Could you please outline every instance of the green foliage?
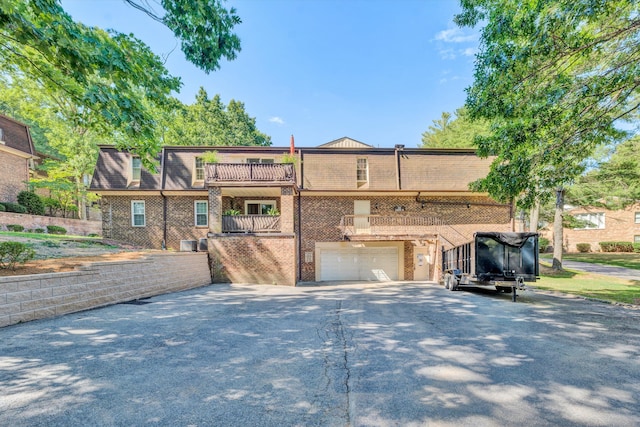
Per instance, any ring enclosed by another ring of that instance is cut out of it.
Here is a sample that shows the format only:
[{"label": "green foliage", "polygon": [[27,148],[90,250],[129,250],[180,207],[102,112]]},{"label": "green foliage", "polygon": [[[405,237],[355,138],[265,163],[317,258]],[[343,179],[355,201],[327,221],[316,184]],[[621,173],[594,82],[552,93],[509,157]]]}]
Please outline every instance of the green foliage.
[{"label": "green foliage", "polygon": [[48,225],[47,228],[47,232],[48,234],[52,234],[63,235],[67,233],[67,231],[64,227],[53,225]]},{"label": "green foliage", "polygon": [[5,205],[0,203],[0,212],[5,212],[6,210]]},{"label": "green foliage", "polygon": [[633,251],[636,253],[640,253],[640,243],[633,243]]},{"label": "green foliage", "polygon": [[219,161],[219,154],[217,150],[213,150],[215,151],[208,151],[203,153],[200,157],[203,159],[204,163],[213,164],[218,163]]},{"label": "green foliage", "polygon": [[6,227],[8,231],[16,232],[20,232],[24,231],[24,226],[17,224],[8,224]]},{"label": "green foliage", "polygon": [[27,191],[21,191],[17,197],[18,203],[26,207],[28,213],[35,215],[44,215],[45,211],[45,207],[40,197],[36,193]]},{"label": "green foliage", "polygon": [[537,199],[552,190],[570,183],[583,172],[586,161],[598,146],[620,139],[624,134],[614,127],[616,120],[632,117],[638,110],[637,77],[640,73],[640,61],[635,60],[640,54],[639,2],[624,0],[595,1],[591,0],[541,0],[529,2],[514,0],[463,0],[463,11],[454,19],[459,26],[473,26],[482,23],[480,50],[476,57],[474,83],[468,90],[466,105],[472,118],[483,118],[491,121],[491,135],[475,139],[481,156],[496,156],[488,176],[472,185],[474,190],[487,191],[495,198],[505,201],[523,195],[523,206],[529,206]]},{"label": "green foliage", "polygon": [[600,247],[603,252],[633,252],[634,250],[633,243],[629,242],[609,241],[611,242],[599,242]]},{"label": "green foliage", "polygon": [[281,162],[284,164],[297,164],[298,160],[298,157],[294,154],[289,153],[285,153],[282,155]]},{"label": "green foliage", "polygon": [[549,239],[543,237],[539,237],[538,242],[539,247],[539,251],[540,253],[544,253],[546,252],[548,247],[549,247]]},{"label": "green foliage", "polygon": [[26,244],[20,242],[10,241],[0,242],[0,268],[14,270],[17,264],[23,264],[35,257],[35,251],[27,246]]},{"label": "green foliage", "polygon": [[241,212],[239,210],[235,209],[229,209],[225,211],[224,211],[223,215],[232,216],[236,216],[241,214]]},{"label": "green foliage", "polygon": [[279,210],[277,208],[273,207],[267,210],[267,215],[274,216],[279,216],[280,214]]},{"label": "green foliage", "polygon": [[579,244],[576,244],[577,251],[583,253],[587,253],[591,251],[591,245],[588,243],[578,243]]},{"label": "green foliage", "polygon": [[640,149],[640,136],[636,136],[618,145],[612,154],[595,168],[579,178],[568,190],[568,199],[571,204],[582,206],[596,206],[614,210],[624,208],[640,200]]},{"label": "green foliage", "polygon": [[455,111],[456,118],[451,121],[452,113],[443,112],[441,118],[437,120],[433,120],[433,124],[422,135],[422,143],[421,147],[426,148],[474,148],[474,140],[476,136],[485,135],[489,134],[489,123],[485,120],[480,119],[475,121],[471,119],[466,108],[464,107]]},{"label": "green foliage", "polygon": [[99,237],[99,234],[95,233],[90,233],[86,236],[89,237]]},{"label": "green foliage", "polygon": [[209,99],[206,91],[201,87],[196,97],[196,102],[191,105],[187,105],[177,109],[174,117],[168,119],[167,130],[164,143],[172,145],[223,146],[271,146],[271,138],[257,130],[255,123],[255,118],[250,117],[246,112],[242,102],[231,100],[226,107],[222,102],[219,95],[215,95],[213,99]]},{"label": "green foliage", "polygon": [[41,228],[36,228],[31,231],[34,233],[36,233],[41,234],[45,232],[45,229]]},{"label": "green foliage", "polygon": [[6,212],[21,213],[27,213],[27,208],[17,203],[6,202],[2,202],[6,210]]}]

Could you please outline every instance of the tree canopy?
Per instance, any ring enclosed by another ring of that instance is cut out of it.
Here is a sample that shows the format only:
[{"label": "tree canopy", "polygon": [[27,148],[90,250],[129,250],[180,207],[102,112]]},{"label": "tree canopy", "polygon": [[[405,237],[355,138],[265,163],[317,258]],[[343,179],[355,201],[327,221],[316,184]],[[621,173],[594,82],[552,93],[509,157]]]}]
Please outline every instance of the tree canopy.
[{"label": "tree canopy", "polygon": [[583,172],[585,161],[597,147],[620,139],[625,134],[616,128],[616,120],[630,117],[638,111],[640,76],[640,2],[629,0],[539,0],[525,2],[514,0],[461,0],[463,11],[455,18],[457,25],[473,27],[482,23],[480,46],[476,59],[474,83],[468,90],[466,105],[472,119],[482,118],[492,121],[491,134],[476,139],[480,154],[497,156],[487,177],[476,183],[474,189],[484,191],[501,200],[523,196],[524,204],[528,205],[550,190],[568,184]]},{"label": "tree canopy", "polygon": [[196,96],[195,104],[189,105],[184,105],[177,109],[168,124],[163,143],[170,145],[200,145],[223,146],[245,146],[252,145],[267,146],[271,145],[271,138],[259,131],[256,126],[256,119],[251,117],[247,114],[243,103],[232,99],[226,107],[219,95],[215,95],[211,100],[202,86]]},{"label": "tree canopy", "polygon": [[[159,58],[144,43],[132,36],[88,26],[73,21],[56,0],[1,0],[0,15],[0,69],[14,73],[37,82],[52,97],[63,97],[74,104],[79,114],[67,117],[76,125],[91,129],[116,141],[119,147],[139,154],[149,166],[159,147],[153,108],[167,108],[172,103],[171,92],[180,89],[180,80],[170,75]],[[167,13],[160,18],[149,9],[146,1],[138,2],[131,0],[130,4],[164,23],[181,39],[186,57],[207,72],[218,68],[221,56],[233,59],[239,48],[239,39],[231,33],[233,26],[241,21],[233,9],[226,11],[218,0],[192,2],[185,0],[164,0],[160,3]]]},{"label": "tree canopy", "polygon": [[448,112],[443,112],[441,118],[433,121],[433,125],[429,126],[427,131],[422,134],[422,143],[421,147],[426,148],[474,148],[474,140],[476,136],[489,134],[489,123],[485,120],[471,120],[466,108],[462,107],[455,111],[455,118],[452,120],[452,114]]}]

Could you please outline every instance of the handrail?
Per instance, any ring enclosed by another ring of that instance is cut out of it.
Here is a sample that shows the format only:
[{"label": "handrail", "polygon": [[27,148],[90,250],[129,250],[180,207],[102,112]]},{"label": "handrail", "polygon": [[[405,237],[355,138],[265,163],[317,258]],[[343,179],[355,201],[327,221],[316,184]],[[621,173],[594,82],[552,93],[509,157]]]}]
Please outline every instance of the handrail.
[{"label": "handrail", "polygon": [[286,164],[276,163],[272,164],[242,163],[218,163],[214,164],[205,164],[206,174],[206,182],[283,182],[295,182],[295,169],[293,164]]},{"label": "handrail", "polygon": [[222,233],[247,232],[280,232],[280,215],[222,215]]}]

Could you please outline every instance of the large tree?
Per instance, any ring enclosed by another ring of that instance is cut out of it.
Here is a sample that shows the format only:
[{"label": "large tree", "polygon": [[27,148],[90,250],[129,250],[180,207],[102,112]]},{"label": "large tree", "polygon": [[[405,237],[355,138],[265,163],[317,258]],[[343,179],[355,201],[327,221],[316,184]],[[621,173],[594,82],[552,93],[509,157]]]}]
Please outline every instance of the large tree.
[{"label": "large tree", "polygon": [[[474,83],[468,90],[466,105],[472,118],[482,118],[492,121],[492,131],[489,136],[477,138],[480,155],[496,157],[488,176],[475,184],[474,189],[486,191],[501,200],[520,197],[526,206],[557,191],[561,203],[560,190],[583,172],[585,162],[598,146],[621,138],[623,134],[616,127],[616,121],[630,116],[638,109],[640,77],[640,2],[628,0],[536,0],[525,2],[514,0],[461,0],[463,10],[455,19],[460,26],[474,26],[482,24],[480,47],[476,60]],[[554,266],[561,268],[562,233],[556,233],[554,245]]]},{"label": "large tree", "polygon": [[474,147],[474,140],[476,136],[488,134],[489,128],[489,123],[485,120],[471,120],[466,108],[462,107],[455,111],[455,118],[452,120],[452,114],[448,112],[443,112],[441,118],[433,121],[433,124],[429,126],[427,131],[422,134],[422,148],[470,148]]},{"label": "large tree", "polygon": [[[56,0],[0,0],[0,69],[13,70],[37,82],[45,91],[53,96],[64,97],[74,103],[81,114],[70,118],[77,125],[90,128],[119,142],[118,146],[136,152],[149,164],[159,148],[159,142],[156,136],[156,122],[151,110],[155,108],[166,108],[171,102],[170,92],[179,90],[180,81],[168,73],[160,59],[144,43],[132,36],[87,26],[73,21]],[[219,0],[205,0],[197,2],[186,0],[162,0],[161,5],[166,13],[158,15],[151,10],[148,1],[126,1],[167,25],[181,40],[186,57],[207,72],[217,69],[222,56],[232,60],[239,49],[239,39],[230,32],[240,20],[233,9],[226,11]]]},{"label": "large tree", "polygon": [[252,145],[267,146],[271,145],[271,138],[258,130],[255,123],[256,119],[249,116],[246,112],[243,103],[239,101],[231,100],[227,106],[221,101],[220,96],[216,94],[211,100],[203,87],[197,92],[195,104],[183,106],[176,110],[168,125],[164,139],[164,143],[170,145],[199,145],[222,146],[245,146]]}]

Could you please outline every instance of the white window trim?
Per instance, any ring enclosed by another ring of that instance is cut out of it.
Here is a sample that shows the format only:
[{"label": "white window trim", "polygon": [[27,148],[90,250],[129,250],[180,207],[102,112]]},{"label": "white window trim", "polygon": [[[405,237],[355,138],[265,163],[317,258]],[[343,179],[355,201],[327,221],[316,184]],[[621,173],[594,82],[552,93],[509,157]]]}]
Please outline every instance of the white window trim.
[{"label": "white window trim", "polygon": [[[130,166],[130,170],[131,182],[138,182],[141,180],[142,168],[142,163],[140,158],[138,157],[132,156],[131,159]],[[140,177],[136,178],[134,178],[134,160],[140,160]]]},{"label": "white window trim", "polygon": [[635,213],[634,221],[636,224],[640,224],[640,211],[636,212]]},{"label": "white window trim", "polygon": [[[368,158],[364,157],[358,157],[356,160],[356,179],[357,187],[359,188],[368,184],[369,182],[369,169]],[[360,160],[364,160],[364,164],[366,165],[365,172],[366,172],[366,176],[364,180],[358,179],[359,166]]]},{"label": "white window trim", "polygon": [[[575,218],[579,220],[584,221],[590,222],[593,226],[591,226],[576,228],[576,230],[601,230],[606,228],[606,224],[605,222],[606,218],[604,212],[592,212],[594,213],[589,213],[575,214]],[[595,222],[590,219],[591,215],[597,217]],[[601,222],[599,219],[601,216]]]},{"label": "white window trim", "polygon": [[[206,200],[197,200],[195,201],[194,202],[194,225],[197,227],[208,227],[208,201]],[[206,208],[205,211],[205,224],[198,224],[198,215],[203,215],[198,213],[197,208],[198,204],[204,204]]]},{"label": "white window trim", "polygon": [[[146,225],[146,205],[144,200],[132,200],[131,203],[131,223],[132,227],[145,227]],[[135,224],[135,218],[134,205],[138,203],[141,203],[143,207],[143,211],[142,215],[143,219],[143,224],[139,225]]]},{"label": "white window trim", "polygon": [[195,156],[194,159],[193,165],[194,165],[193,171],[193,175],[192,179],[194,183],[197,182],[202,182],[204,181],[205,173],[205,167],[204,160],[202,160],[202,173],[203,177],[201,179],[197,177],[197,172],[199,168],[197,166],[197,162],[198,158],[203,159],[199,156]]},{"label": "white window trim", "polygon": [[248,205],[251,204],[262,204],[269,205],[269,204],[273,206],[273,208],[277,208],[277,205],[276,200],[245,200],[244,209],[244,214],[248,216]]}]

